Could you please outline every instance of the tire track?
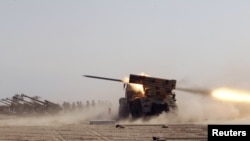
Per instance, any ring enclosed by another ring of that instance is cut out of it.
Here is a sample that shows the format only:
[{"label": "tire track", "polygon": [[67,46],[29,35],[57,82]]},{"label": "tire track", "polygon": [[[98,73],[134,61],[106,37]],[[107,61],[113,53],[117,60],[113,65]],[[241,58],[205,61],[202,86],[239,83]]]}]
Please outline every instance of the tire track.
[{"label": "tire track", "polygon": [[56,129],[51,129],[52,135],[54,140],[59,141],[67,141],[63,136],[63,135],[59,133]]},{"label": "tire track", "polygon": [[84,127],[84,130],[90,133],[91,134],[93,134],[97,136],[100,140],[107,141],[113,141],[113,139],[106,137],[104,136],[106,135],[101,134],[101,133],[94,130],[88,127]]}]

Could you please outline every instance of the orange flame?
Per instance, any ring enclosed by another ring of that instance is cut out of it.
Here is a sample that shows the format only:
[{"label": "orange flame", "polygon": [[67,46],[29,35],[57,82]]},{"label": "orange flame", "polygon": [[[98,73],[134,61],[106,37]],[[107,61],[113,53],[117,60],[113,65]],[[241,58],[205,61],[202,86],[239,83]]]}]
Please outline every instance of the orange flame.
[{"label": "orange flame", "polygon": [[[139,92],[143,94],[145,93],[143,86],[144,85],[138,84],[132,84],[130,83],[131,86],[134,91]],[[125,77],[123,80],[124,83],[129,83],[129,77]],[[139,74],[137,75],[146,76],[150,76],[142,72]]]},{"label": "orange flame", "polygon": [[216,89],[212,91],[212,96],[218,99],[226,101],[239,102],[250,102],[250,92],[243,91],[230,89],[228,88],[218,88],[220,89]]}]

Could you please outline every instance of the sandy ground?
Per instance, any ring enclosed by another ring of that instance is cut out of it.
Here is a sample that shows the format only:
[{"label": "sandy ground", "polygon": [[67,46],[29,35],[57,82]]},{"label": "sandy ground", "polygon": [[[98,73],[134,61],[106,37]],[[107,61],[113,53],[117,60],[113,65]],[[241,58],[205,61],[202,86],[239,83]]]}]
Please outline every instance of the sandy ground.
[{"label": "sandy ground", "polygon": [[[200,124],[171,124],[167,125],[167,128],[163,128],[164,126],[160,124],[119,124],[125,128],[118,128],[115,126],[119,123],[109,124],[89,124],[89,122],[76,123],[70,124],[59,124],[57,123],[49,125],[41,125],[37,124],[31,125],[23,125],[17,122],[17,124],[7,124],[1,123],[0,128],[0,140],[7,141],[78,141],[82,140],[91,141],[129,141],[133,140],[142,141],[149,141],[153,140],[153,137],[157,137],[161,140],[172,140],[176,141],[187,140],[197,140],[203,141],[207,140],[207,126]],[[30,119],[23,118],[24,121]],[[12,120],[21,120],[13,118]]]},{"label": "sandy ground", "polygon": [[[0,140],[3,141],[79,141],[83,140],[88,141],[129,141],[133,140],[142,141],[149,141],[153,140],[153,137],[157,137],[161,140],[176,140],[201,140],[207,140],[207,124],[177,124],[175,123],[169,124],[166,122],[161,121],[157,122],[145,121],[137,120],[139,121],[119,121],[115,120],[115,114],[109,114],[104,110],[98,108],[98,112],[91,109],[87,111],[63,113],[56,115],[51,116],[47,115],[18,116],[12,115],[0,115]],[[105,123],[95,122],[91,124],[93,120],[96,121],[101,121],[106,120],[114,122],[109,123]],[[124,128],[117,127],[117,125],[122,125]],[[163,126],[163,125],[167,125],[167,128]]]},{"label": "sandy ground", "polygon": [[[165,113],[147,120],[131,120],[117,121],[116,122],[117,113],[117,109],[113,108],[119,106],[113,106],[110,114],[107,106],[103,106],[88,108],[81,111],[62,112],[56,115],[38,115],[26,116],[6,115],[0,114],[0,140],[3,141],[78,141],[82,140],[89,141],[129,141],[133,140],[142,141],[152,141],[154,137],[159,137],[159,141],[167,140],[168,141],[188,141],[203,141],[207,140],[207,124],[249,124],[250,120],[250,116],[249,103],[243,104],[235,104],[222,102],[204,97],[198,97],[196,96],[189,100],[181,100],[185,101],[179,104],[178,114]],[[115,121],[111,124],[89,124],[93,120],[111,120]],[[125,126],[123,128],[116,128],[117,124]],[[163,128],[162,125],[167,125],[168,128]]]}]

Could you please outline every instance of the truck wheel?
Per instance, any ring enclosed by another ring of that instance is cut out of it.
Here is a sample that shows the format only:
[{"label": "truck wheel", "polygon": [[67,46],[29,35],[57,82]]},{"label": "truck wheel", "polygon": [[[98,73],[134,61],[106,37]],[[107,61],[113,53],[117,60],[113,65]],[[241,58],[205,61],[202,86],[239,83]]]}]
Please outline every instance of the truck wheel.
[{"label": "truck wheel", "polygon": [[142,108],[141,104],[140,99],[135,99],[135,100],[130,102],[130,106],[131,114],[133,118],[138,118],[142,116],[143,114]]},{"label": "truck wheel", "polygon": [[164,103],[166,104],[159,104],[153,103],[152,105],[151,114],[154,115],[158,115],[162,113],[163,111],[168,112],[169,112],[169,108],[168,104]]},{"label": "truck wheel", "polygon": [[124,119],[129,117],[129,108],[125,98],[120,98],[119,103],[119,119]]}]

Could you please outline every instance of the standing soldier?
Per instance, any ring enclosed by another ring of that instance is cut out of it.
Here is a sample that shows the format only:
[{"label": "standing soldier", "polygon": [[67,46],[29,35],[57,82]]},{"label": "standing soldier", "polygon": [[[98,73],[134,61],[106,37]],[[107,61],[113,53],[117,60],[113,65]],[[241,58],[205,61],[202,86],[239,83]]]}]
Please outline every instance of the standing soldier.
[{"label": "standing soldier", "polygon": [[83,108],[82,102],[80,100],[79,105],[79,109],[82,110]]},{"label": "standing soldier", "polygon": [[74,101],[72,104],[72,111],[75,111],[76,107],[76,105]]},{"label": "standing soldier", "polygon": [[64,112],[68,112],[69,108],[69,106],[67,102],[63,102],[63,106]]},{"label": "standing soldier", "polygon": [[93,99],[92,101],[92,105],[94,108],[95,105],[95,101]]},{"label": "standing soldier", "polygon": [[86,106],[88,109],[89,105],[89,101],[86,102]]},{"label": "standing soldier", "polygon": [[108,107],[108,114],[111,115],[111,107]]}]

